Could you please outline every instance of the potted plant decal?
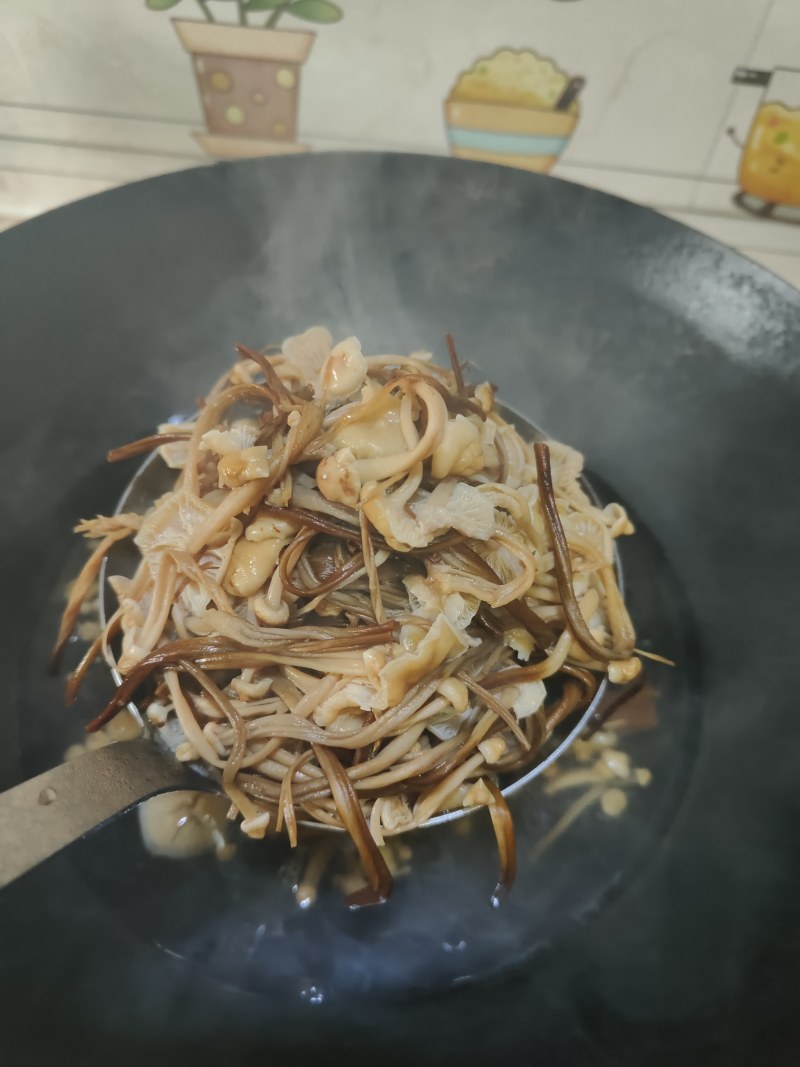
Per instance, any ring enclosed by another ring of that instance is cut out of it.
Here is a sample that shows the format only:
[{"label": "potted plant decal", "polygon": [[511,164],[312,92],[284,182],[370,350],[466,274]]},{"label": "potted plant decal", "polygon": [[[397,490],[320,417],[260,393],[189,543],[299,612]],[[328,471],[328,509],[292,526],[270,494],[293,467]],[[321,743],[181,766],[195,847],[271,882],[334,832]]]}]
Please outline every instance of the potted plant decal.
[{"label": "potted plant decal", "polygon": [[[314,43],[316,33],[305,30],[276,28],[285,15],[316,24],[338,22],[342,17],[341,8],[330,0],[195,0],[205,20],[172,20],[183,47],[192,58],[208,132],[197,132],[194,137],[209,154],[219,157],[257,156],[308,150],[296,142],[300,73]],[[182,0],[145,0],[148,9],[163,11],[176,7]],[[213,10],[225,3],[237,21],[218,22]],[[263,19],[260,25],[255,24],[256,17]]]}]

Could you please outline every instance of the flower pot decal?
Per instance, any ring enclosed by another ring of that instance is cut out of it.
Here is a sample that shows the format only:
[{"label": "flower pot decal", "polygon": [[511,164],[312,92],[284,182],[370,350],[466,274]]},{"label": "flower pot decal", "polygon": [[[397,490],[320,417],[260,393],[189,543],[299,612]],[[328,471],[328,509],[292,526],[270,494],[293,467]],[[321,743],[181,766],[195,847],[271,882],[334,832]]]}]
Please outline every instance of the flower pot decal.
[{"label": "flower pot decal", "polygon": [[535,52],[501,49],[491,56],[479,59],[472,68],[459,76],[445,103],[445,120],[451,156],[504,164],[533,171],[546,172],[551,169],[569,142],[580,115],[578,95],[585,84],[584,78],[571,78],[550,60],[539,56]]},{"label": "flower pot decal", "polygon": [[[284,14],[315,23],[338,21],[342,16],[341,9],[329,0],[249,0],[226,1],[237,12],[239,25],[217,22],[211,11],[209,0],[197,0],[207,21],[173,19],[173,25],[182,45],[192,58],[207,129],[193,135],[209,154],[218,157],[242,157],[305,151],[307,147],[296,142],[301,69],[313,46],[315,34],[309,31],[276,29],[278,21]],[[175,7],[181,0],[146,0],[148,8],[163,10]],[[260,12],[269,12],[264,25],[254,26],[247,21]]]},{"label": "flower pot decal", "polygon": [[300,70],[312,47],[315,35],[309,32],[275,31],[175,20],[173,24],[183,46],[191,54],[209,135],[196,134],[198,141],[213,155],[247,155],[246,147],[239,143],[244,139],[257,139],[268,144],[277,152],[303,149],[296,142]]}]

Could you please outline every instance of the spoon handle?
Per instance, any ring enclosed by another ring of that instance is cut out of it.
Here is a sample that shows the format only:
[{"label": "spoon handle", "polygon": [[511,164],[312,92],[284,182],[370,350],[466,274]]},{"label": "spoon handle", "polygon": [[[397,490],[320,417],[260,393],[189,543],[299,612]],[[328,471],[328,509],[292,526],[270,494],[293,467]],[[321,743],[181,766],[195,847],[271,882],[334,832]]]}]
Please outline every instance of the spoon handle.
[{"label": "spoon handle", "polygon": [[74,760],[51,769],[0,794],[0,888],[8,884],[96,827],[150,796],[175,789],[202,788],[201,779],[158,748],[151,740],[142,738],[116,743],[87,753]]}]

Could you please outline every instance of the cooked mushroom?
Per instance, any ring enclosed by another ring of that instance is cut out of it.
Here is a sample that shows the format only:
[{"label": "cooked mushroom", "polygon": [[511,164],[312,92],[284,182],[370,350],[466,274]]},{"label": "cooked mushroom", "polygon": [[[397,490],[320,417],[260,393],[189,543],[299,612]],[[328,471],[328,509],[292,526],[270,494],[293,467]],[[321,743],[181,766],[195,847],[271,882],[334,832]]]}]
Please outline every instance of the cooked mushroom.
[{"label": "cooked mushroom", "polygon": [[[354,336],[335,344],[327,330],[315,326],[269,355],[238,345],[240,359],[214,386],[194,419],[114,451],[114,459],[158,448],[178,474],[173,488],[144,512],[84,522],[78,530],[98,542],[70,593],[56,649],[63,648],[102,560],[119,540],[132,536],[141,561],[133,577],[111,576],[119,607],[71,678],[68,695],[73,698],[92,658],[113,647],[123,684],[89,729],[98,729],[137,694],[155,728],[175,727],[183,738],[181,755],[216,767],[243,831],[254,838],[279,829],[296,845],[303,820],[346,829],[356,843],[370,885],[351,904],[381,901],[391,892],[391,873],[380,850],[387,838],[419,826],[445,809],[486,806],[502,853],[498,895],[512,884],[515,865],[513,824],[500,787],[529,766],[560,721],[591,701],[601,676],[625,683],[639,671],[632,626],[616,581],[612,542],[633,529],[620,505],[595,506],[580,486],[581,456],[565,446],[527,443],[498,413],[490,385],[466,386],[450,339],[451,369],[437,367],[427,354],[366,356]],[[620,799],[607,793],[603,810],[620,809]]]}]

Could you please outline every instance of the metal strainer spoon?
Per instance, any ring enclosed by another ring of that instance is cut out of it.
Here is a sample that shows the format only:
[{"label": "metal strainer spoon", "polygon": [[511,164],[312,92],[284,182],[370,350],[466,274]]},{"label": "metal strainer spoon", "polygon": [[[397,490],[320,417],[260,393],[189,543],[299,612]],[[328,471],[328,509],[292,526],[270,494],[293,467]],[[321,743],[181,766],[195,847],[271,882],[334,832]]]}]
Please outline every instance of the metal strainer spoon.
[{"label": "metal strainer spoon", "polygon": [[[142,724],[143,737],[120,741],[86,753],[69,762],[53,768],[0,794],[0,889],[109,820],[153,796],[175,790],[222,792],[221,785],[206,766],[179,762],[173,752],[180,738],[170,729],[156,730],[144,721],[133,704],[128,706]],[[152,455],[139,468],[119,501],[117,511],[142,510],[169,487],[170,473],[157,455]],[[526,773],[502,789],[506,797],[518,792],[564,753],[580,735],[602,699],[607,684],[604,678],[593,701],[544,757]],[[530,439],[545,439],[544,433],[515,411],[501,407],[502,414]],[[449,822],[476,810],[463,808],[433,816],[422,828]],[[584,487],[596,501],[597,496],[584,479]],[[104,617],[104,595],[100,595],[101,613]],[[622,588],[619,557],[615,560]],[[105,566],[99,576],[104,589]],[[315,829],[331,829],[314,822]]]}]

